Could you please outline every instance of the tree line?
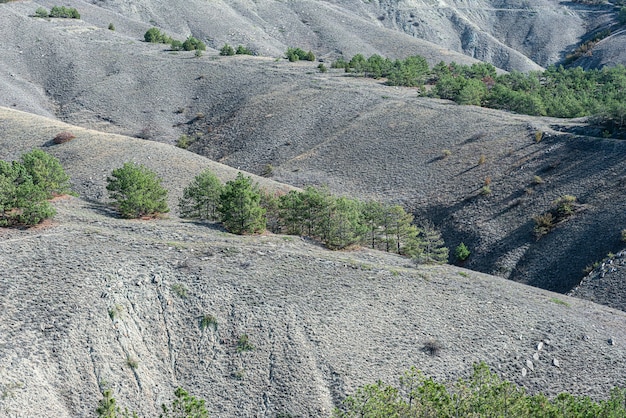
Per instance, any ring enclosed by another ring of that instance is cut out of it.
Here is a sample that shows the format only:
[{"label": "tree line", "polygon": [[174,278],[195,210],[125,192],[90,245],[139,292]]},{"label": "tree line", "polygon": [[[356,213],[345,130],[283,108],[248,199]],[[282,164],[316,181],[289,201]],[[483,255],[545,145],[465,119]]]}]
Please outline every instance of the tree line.
[{"label": "tree line", "polygon": [[413,215],[406,213],[401,206],[372,201],[367,202],[342,196],[333,196],[326,187],[307,187],[302,191],[290,191],[286,193],[271,193],[261,189],[251,178],[239,173],[235,179],[223,184],[210,170],[206,170],[195,178],[183,191],[179,204],[181,217],[220,221],[228,231],[239,234],[257,233],[269,228],[270,232],[309,237],[322,243],[330,249],[341,249],[354,245],[365,245],[371,248],[408,256],[422,262],[447,262],[448,251],[439,232],[429,226],[419,227],[413,224]]},{"label": "tree line", "polygon": [[[477,63],[470,65],[442,62],[430,68],[422,56],[411,56],[403,60],[391,60],[374,54],[367,59],[359,53],[348,61],[340,59],[332,63],[331,68],[342,68],[348,73],[377,79],[386,78],[389,85],[400,86],[421,87],[425,96],[452,100],[460,104],[476,105],[530,115],[569,118],[595,115],[597,121],[603,123],[611,133],[626,127],[626,68],[621,65],[599,69],[584,70],[580,67],[570,68],[551,66],[544,71],[524,73],[514,71],[506,74],[497,74],[495,66],[487,63]],[[427,84],[433,87],[428,91],[424,88]]]}]

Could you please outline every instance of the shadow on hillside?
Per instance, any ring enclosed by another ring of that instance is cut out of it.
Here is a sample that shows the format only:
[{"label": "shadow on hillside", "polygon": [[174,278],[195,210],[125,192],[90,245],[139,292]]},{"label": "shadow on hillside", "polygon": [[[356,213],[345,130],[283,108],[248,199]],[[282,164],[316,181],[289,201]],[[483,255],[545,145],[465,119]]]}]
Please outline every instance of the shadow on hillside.
[{"label": "shadow on hillside", "polygon": [[86,199],[87,203],[87,208],[105,217],[117,219],[121,219],[121,217],[117,211],[113,207],[94,200]]}]

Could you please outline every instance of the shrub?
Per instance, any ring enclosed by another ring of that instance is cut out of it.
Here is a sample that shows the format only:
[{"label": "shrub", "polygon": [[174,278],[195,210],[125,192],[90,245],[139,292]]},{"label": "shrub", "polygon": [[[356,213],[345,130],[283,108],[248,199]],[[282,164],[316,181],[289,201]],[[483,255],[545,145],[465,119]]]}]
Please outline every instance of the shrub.
[{"label": "shrub", "polygon": [[203,55],[202,50],[198,49],[196,49],[194,55],[196,57],[201,57]]},{"label": "shrub", "polygon": [[167,191],[161,185],[161,179],[152,171],[142,165],[131,162],[127,162],[120,168],[113,170],[111,177],[107,177],[107,185],[106,187],[109,192],[110,198],[114,200],[116,206],[122,217],[127,218],[138,218],[144,216],[152,216],[161,213],[165,213],[169,211],[166,201]]},{"label": "shrub", "polygon": [[245,55],[254,55],[253,51],[248,48],[243,46],[244,45],[239,45],[236,50],[235,52],[236,54]]},{"label": "shrub", "polygon": [[190,36],[183,42],[182,46],[185,51],[194,51],[192,50],[205,51],[206,49],[206,45],[201,41],[197,39],[192,36]]},{"label": "shrub", "polygon": [[144,35],[144,41],[151,43],[158,43],[171,44],[173,41],[173,39],[160,31],[157,27],[151,27]]},{"label": "shrub", "polygon": [[286,52],[287,59],[291,62],[302,60],[315,61],[315,55],[310,51],[306,52],[299,48],[288,48]]},{"label": "shrub", "polygon": [[169,407],[162,403],[162,413],[159,418],[209,418],[209,414],[205,405],[205,400],[196,398],[180,387],[174,391],[175,397]]},{"label": "shrub", "polygon": [[57,195],[61,195],[69,192],[69,177],[65,172],[58,159],[39,149],[36,149],[21,156],[21,162],[32,179],[33,184],[37,187],[41,188],[46,194],[46,198],[51,198]]},{"label": "shrub", "polygon": [[211,315],[204,315],[200,320],[200,329],[203,330],[210,327],[214,329],[215,330],[217,330],[218,324],[217,319],[215,316]]},{"label": "shrub", "polygon": [[317,68],[318,68],[318,70],[322,73],[326,73],[328,70],[328,68],[322,63],[320,63]]},{"label": "shrub", "polygon": [[540,176],[536,175],[533,177],[532,184],[535,185],[539,185],[544,183],[544,181]]},{"label": "shrub", "polygon": [[481,189],[480,194],[483,196],[487,196],[491,195],[492,191],[489,185],[484,185]]},{"label": "shrub", "polygon": [[186,286],[184,284],[180,283],[176,283],[171,286],[172,293],[173,292],[179,297],[183,299],[186,299],[188,290]]},{"label": "shrub", "polygon": [[35,12],[35,16],[40,18],[44,18],[49,17],[50,14],[48,10],[42,7],[38,7]]},{"label": "shrub", "polygon": [[446,149],[442,150],[441,158],[444,159],[448,158],[451,154],[451,151],[449,149]]},{"label": "shrub", "polygon": [[175,51],[179,51],[183,50],[183,44],[181,41],[177,40],[173,40],[170,42],[170,46],[171,50]]},{"label": "shrub", "polygon": [[224,44],[224,45],[220,50],[219,54],[222,56],[231,56],[235,55],[235,51],[233,48],[233,47],[228,44]]},{"label": "shrub", "polygon": [[53,138],[53,142],[56,144],[60,144],[71,141],[71,140],[75,138],[75,137],[72,133],[68,131],[63,131],[65,132],[61,132],[58,134]]},{"label": "shrub", "polygon": [[461,261],[465,261],[470,255],[471,253],[467,246],[462,242],[456,247],[455,251],[455,255],[457,259]]},{"label": "shrub", "polygon": [[621,232],[621,240],[622,242],[626,242],[626,229],[622,229]]},{"label": "shrub", "polygon": [[478,162],[478,165],[484,165],[486,162],[486,156],[484,155],[480,155]]},{"label": "shrub", "polygon": [[539,238],[548,233],[554,228],[555,224],[554,216],[549,212],[533,217],[535,223],[534,232],[536,237]]},{"label": "shrub", "polygon": [[131,355],[128,355],[126,361],[127,365],[132,369],[137,369],[139,362],[137,358]]},{"label": "shrub", "polygon": [[220,217],[217,210],[220,200],[220,196],[223,190],[223,186],[220,180],[211,171],[207,169],[196,177],[183,191],[183,195],[179,201],[179,208],[181,217],[185,217],[212,220],[216,220]]},{"label": "shrub", "polygon": [[236,351],[239,353],[247,351],[251,351],[255,349],[255,347],[250,343],[249,338],[247,334],[243,334],[238,338]]},{"label": "shrub", "polygon": [[574,212],[574,205],[576,201],[576,197],[571,195],[563,195],[553,203],[556,207],[556,212],[560,219],[558,220],[571,216]]},{"label": "shrub", "polygon": [[115,31],[115,27],[113,23],[109,23],[108,28],[109,30],[114,31]]},{"label": "shrub", "polygon": [[77,10],[78,9],[72,8],[67,8],[63,6],[54,6],[50,12],[49,17],[60,18],[67,18],[80,19],[80,15]]}]

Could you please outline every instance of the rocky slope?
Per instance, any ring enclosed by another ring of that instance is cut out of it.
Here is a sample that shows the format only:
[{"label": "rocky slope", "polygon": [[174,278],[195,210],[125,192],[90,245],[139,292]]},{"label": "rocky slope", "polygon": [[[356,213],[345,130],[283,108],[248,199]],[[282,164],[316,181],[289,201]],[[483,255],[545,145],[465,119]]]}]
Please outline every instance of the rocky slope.
[{"label": "rocky slope", "polygon": [[[174,216],[160,221],[118,220],[106,206],[74,197],[56,200],[57,215],[52,222],[31,230],[1,230],[0,289],[0,414],[8,416],[93,416],[102,388],[110,387],[118,402],[147,416],[156,416],[160,403],[169,402],[175,387],[180,385],[207,401],[211,417],[272,416],[285,412],[296,416],[327,416],[339,401],[358,386],[380,379],[395,383],[398,375],[413,364],[441,381],[469,374],[473,362],[486,361],[502,376],[534,390],[553,394],[565,390],[602,399],[613,385],[624,385],[626,314],[606,307],[451,266],[416,266],[405,258],[364,250],[334,253],[294,237],[272,235],[239,237],[221,231],[215,225],[181,221]],[[436,339],[443,347],[438,356],[429,356],[423,349],[425,342]],[[238,340],[246,334],[253,349],[238,351]],[[203,317],[213,317],[217,325],[201,326]]]}]

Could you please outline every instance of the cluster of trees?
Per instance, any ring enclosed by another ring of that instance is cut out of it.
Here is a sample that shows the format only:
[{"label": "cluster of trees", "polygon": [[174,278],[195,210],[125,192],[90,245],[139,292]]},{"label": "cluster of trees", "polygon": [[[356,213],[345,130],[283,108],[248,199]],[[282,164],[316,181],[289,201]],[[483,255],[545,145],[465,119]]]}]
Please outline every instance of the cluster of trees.
[{"label": "cluster of trees", "polygon": [[35,12],[36,17],[44,18],[48,17],[59,18],[67,18],[80,19],[80,15],[77,9],[61,6],[55,6],[48,12],[46,8],[41,7],[37,8]]},{"label": "cluster of trees", "polygon": [[151,27],[144,35],[144,41],[151,43],[158,43],[169,44],[172,50],[177,51],[183,50],[188,51],[206,51],[206,44],[190,35],[184,42],[174,39],[162,32],[157,27]]},{"label": "cluster of trees", "polygon": [[362,54],[357,54],[349,62],[341,59],[334,62],[331,66],[333,68],[343,68],[346,72],[377,79],[382,78],[387,78],[387,84],[394,86],[402,86],[415,87],[424,85],[426,77],[429,73],[429,67],[427,61],[421,56],[411,56],[403,60],[397,60],[393,61],[375,54],[366,59]]},{"label": "cluster of trees", "polygon": [[239,173],[237,178],[223,185],[215,175],[208,170],[196,177],[184,190],[179,205],[181,216],[186,217],[220,221],[229,231],[240,234],[261,232],[268,227],[272,232],[309,237],[319,241],[330,249],[341,249],[353,245],[366,245],[372,248],[409,256],[421,262],[447,262],[448,252],[439,233],[431,227],[418,227],[413,224],[413,216],[405,212],[401,206],[385,204],[378,202],[363,202],[352,198],[332,196],[326,188],[307,187],[303,192],[295,191],[282,194],[272,194],[264,191],[248,177]]},{"label": "cluster of trees", "polygon": [[287,49],[286,54],[287,59],[291,62],[295,62],[300,60],[311,61],[315,61],[315,54],[311,51],[306,52],[300,48],[291,48],[291,47]]},{"label": "cluster of trees", "polygon": [[336,409],[333,416],[337,418],[361,417],[365,418],[386,417],[433,417],[442,418],[465,417],[514,417],[525,418],[546,417],[555,418],[578,417],[626,417],[626,389],[614,388],[608,400],[596,402],[585,396],[574,396],[565,392],[551,399],[542,394],[530,395],[525,392],[524,388],[503,380],[490,370],[486,363],[475,364],[473,373],[469,380],[460,379],[448,387],[425,376],[414,368],[404,373],[400,380],[400,386],[396,387],[380,382],[364,386],[343,401],[341,408]]},{"label": "cluster of trees", "polygon": [[242,45],[238,45],[236,49],[226,43],[220,50],[220,55],[224,56],[243,55],[254,55],[254,52],[250,49]]},{"label": "cluster of trees", "polygon": [[410,86],[423,86],[426,82],[434,86],[428,94],[432,97],[452,100],[460,104],[476,105],[531,115],[570,118],[586,116],[596,116],[596,120],[605,125],[610,132],[626,128],[626,70],[625,66],[607,67],[586,71],[579,67],[567,69],[562,66],[551,66],[543,72],[497,74],[495,67],[487,63],[477,63],[469,65],[439,63],[430,70],[424,57],[413,56],[406,59],[393,61],[374,55],[366,59],[363,55],[357,54],[349,61],[339,59],[332,64],[332,68],[344,68],[347,72],[373,78],[386,78],[389,85]]},{"label": "cluster of trees", "polygon": [[[169,405],[163,404],[161,406],[162,412],[158,418],[208,418],[209,415],[205,405],[205,400],[196,398],[180,387],[174,391],[175,397]],[[126,407],[123,411],[118,405],[116,401],[113,397],[110,388],[103,391],[103,397],[100,401],[96,410],[97,418],[138,418],[138,413],[129,411]]]},{"label": "cluster of trees", "polygon": [[8,162],[0,160],[0,226],[28,226],[37,224],[55,214],[54,210],[48,200],[58,195],[69,193],[69,178],[56,158],[38,149],[36,149],[28,153],[22,155],[19,161]]}]

